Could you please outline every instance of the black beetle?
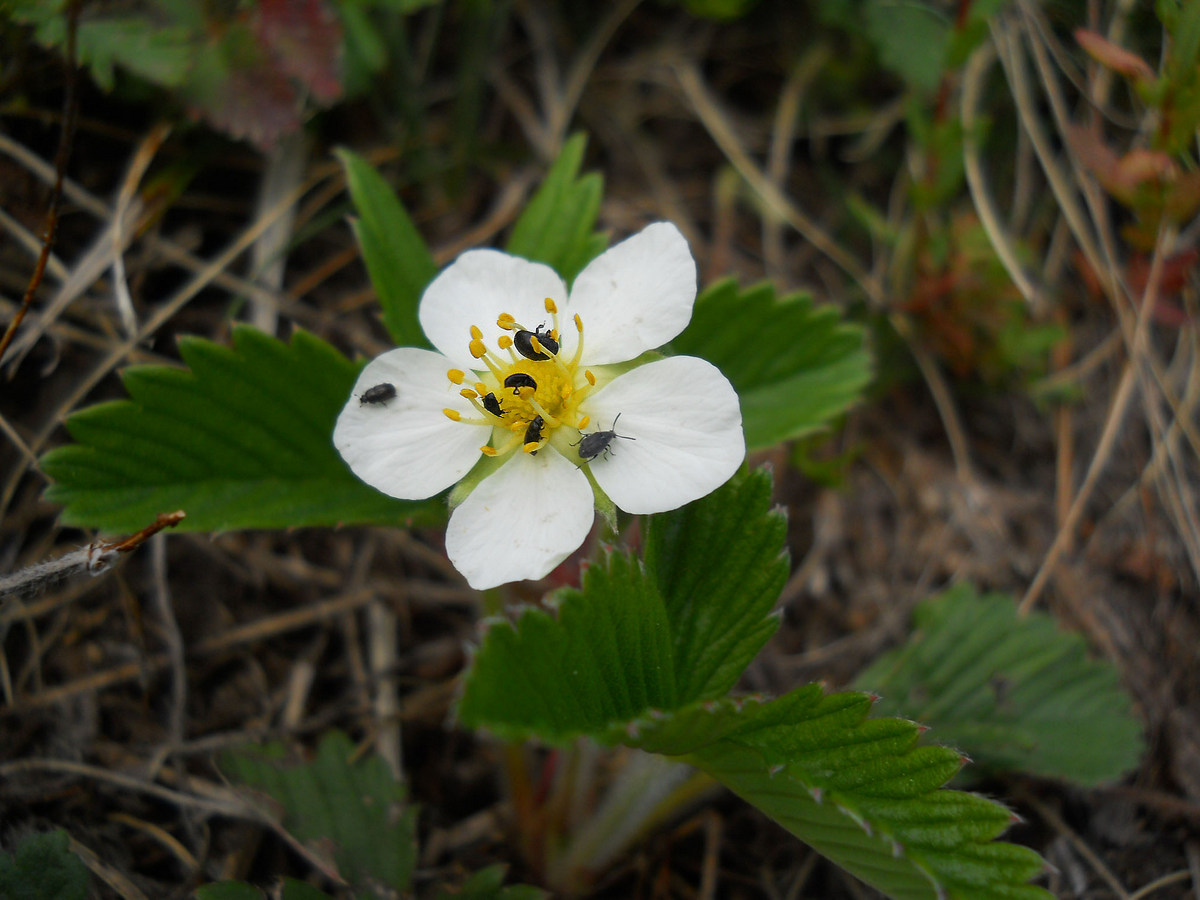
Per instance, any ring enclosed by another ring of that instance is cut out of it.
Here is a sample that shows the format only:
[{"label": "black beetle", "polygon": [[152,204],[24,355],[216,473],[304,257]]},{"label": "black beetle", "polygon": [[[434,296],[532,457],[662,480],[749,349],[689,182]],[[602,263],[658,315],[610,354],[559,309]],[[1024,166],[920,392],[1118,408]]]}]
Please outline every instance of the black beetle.
[{"label": "black beetle", "polygon": [[[524,444],[539,443],[542,439],[541,431],[544,426],[544,420],[541,415],[537,415],[530,423],[525,433],[524,440]],[[537,450],[533,450],[530,455],[536,455]]]},{"label": "black beetle", "polygon": [[620,435],[615,432],[615,427],[620,416],[619,412],[614,419],[611,430],[593,432],[586,435],[581,435],[580,440],[571,445],[580,447],[578,451],[580,458],[586,461],[593,459],[603,453],[606,459],[609,452],[611,442],[617,438],[632,440],[636,440],[636,438]]},{"label": "black beetle", "polygon": [[365,404],[384,405],[390,400],[396,397],[397,393],[396,389],[392,383],[382,383],[366,389],[360,396],[360,406]]},{"label": "black beetle", "polygon": [[[519,353],[529,359],[541,361],[551,358],[546,354],[557,355],[559,348],[559,344],[551,335],[551,331],[544,331],[543,326],[539,326],[534,333],[527,330],[518,330],[513,337],[513,343]],[[535,336],[546,353],[537,352],[533,347],[532,340]]]},{"label": "black beetle", "polygon": [[496,398],[495,393],[489,392],[482,399],[482,404],[488,412],[498,417],[502,417],[504,414],[500,401]]},{"label": "black beetle", "polygon": [[529,374],[518,372],[505,377],[504,386],[513,389],[513,394],[519,396],[520,388],[527,387],[533,388],[536,392],[537,386],[536,382]]}]

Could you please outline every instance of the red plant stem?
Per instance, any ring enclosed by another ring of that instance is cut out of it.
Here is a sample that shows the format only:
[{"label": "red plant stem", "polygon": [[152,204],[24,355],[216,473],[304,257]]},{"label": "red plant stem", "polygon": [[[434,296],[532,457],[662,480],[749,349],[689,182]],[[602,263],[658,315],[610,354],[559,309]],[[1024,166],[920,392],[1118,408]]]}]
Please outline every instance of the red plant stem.
[{"label": "red plant stem", "polygon": [[58,209],[61,198],[63,181],[78,112],[76,52],[76,39],[80,3],[76,0],[69,4],[67,11],[66,72],[63,106],[63,124],[55,159],[55,179],[51,192],[44,230],[42,246],[33,272],[19,308],[0,339],[0,359],[1,361],[16,332],[32,304],[35,295],[42,282],[49,255],[53,246],[58,222]]}]

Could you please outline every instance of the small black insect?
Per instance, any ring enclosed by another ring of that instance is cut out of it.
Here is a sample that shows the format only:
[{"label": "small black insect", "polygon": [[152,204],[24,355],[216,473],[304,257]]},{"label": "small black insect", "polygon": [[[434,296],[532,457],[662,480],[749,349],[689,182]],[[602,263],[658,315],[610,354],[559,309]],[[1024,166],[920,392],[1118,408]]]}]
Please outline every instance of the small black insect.
[{"label": "small black insect", "polygon": [[384,405],[390,400],[395,398],[397,394],[396,388],[390,383],[382,383],[366,389],[360,396],[360,406],[365,404],[380,405]]},{"label": "small black insect", "polygon": [[602,454],[607,458],[610,451],[610,445],[615,438],[633,440],[637,438],[620,435],[615,432],[616,423],[620,416],[619,412],[613,422],[612,429],[604,431],[599,431],[581,436],[580,440],[571,445],[579,447],[578,453],[581,459],[588,461]]},{"label": "small black insect", "polygon": [[[545,424],[542,416],[537,415],[530,423],[525,433],[524,440],[524,444],[537,443],[542,440],[542,436],[541,431]],[[533,450],[530,455],[535,455],[539,451]]]},{"label": "small black insect", "polygon": [[[518,330],[513,337],[513,343],[519,353],[532,360],[547,360],[551,357],[546,354],[557,355],[559,348],[558,342],[551,336],[551,332],[543,330],[543,326],[539,326],[534,333],[527,330]],[[533,347],[532,340],[535,336],[546,353],[537,352]]]},{"label": "small black insect", "polygon": [[537,383],[530,375],[521,372],[511,374],[505,378],[504,386],[513,389],[513,394],[519,396],[519,392],[520,388],[527,387],[533,388],[536,392],[537,387]]},{"label": "small black insect", "polygon": [[501,418],[504,414],[500,401],[496,397],[494,393],[488,392],[482,399],[482,403],[485,409],[492,414]]}]

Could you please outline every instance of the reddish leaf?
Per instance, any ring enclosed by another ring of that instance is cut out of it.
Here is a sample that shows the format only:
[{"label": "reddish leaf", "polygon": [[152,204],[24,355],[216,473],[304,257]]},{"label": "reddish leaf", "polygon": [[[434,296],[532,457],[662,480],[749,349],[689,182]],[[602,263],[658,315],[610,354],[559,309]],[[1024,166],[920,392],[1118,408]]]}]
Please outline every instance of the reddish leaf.
[{"label": "reddish leaf", "polygon": [[1102,65],[1120,74],[1133,79],[1151,81],[1156,77],[1154,71],[1141,57],[1114,44],[1098,33],[1084,29],[1078,29],[1075,33],[1076,40],[1090,56]]},{"label": "reddish leaf", "polygon": [[316,100],[327,105],[341,97],[342,90],[341,50],[343,41],[340,21],[329,4],[323,0],[261,0],[256,25],[258,38],[281,70],[307,88]]}]

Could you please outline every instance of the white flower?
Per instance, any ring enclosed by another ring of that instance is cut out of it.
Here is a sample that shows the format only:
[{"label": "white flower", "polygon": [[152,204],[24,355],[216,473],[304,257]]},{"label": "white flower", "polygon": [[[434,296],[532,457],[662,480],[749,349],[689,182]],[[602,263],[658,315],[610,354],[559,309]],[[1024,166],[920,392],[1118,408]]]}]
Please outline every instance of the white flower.
[{"label": "white flower", "polygon": [[450,560],[477,590],[546,575],[583,542],[593,524],[593,486],[584,470],[618,507],[636,515],[663,512],[704,496],[732,477],[746,453],[738,397],[727,379],[706,360],[683,356],[663,358],[630,368],[626,363],[676,337],[689,322],[696,291],[696,267],[685,240],[674,224],[656,223],[600,255],[579,274],[569,294],[563,281],[550,267],[490,249],[466,252],[431,282],[420,301],[419,319],[426,336],[439,352],[406,347],[387,352],[366,365],[334,429],[334,444],[359,479],[400,499],[425,499],[453,485],[479,465],[485,476],[453,511],[445,535]]}]

